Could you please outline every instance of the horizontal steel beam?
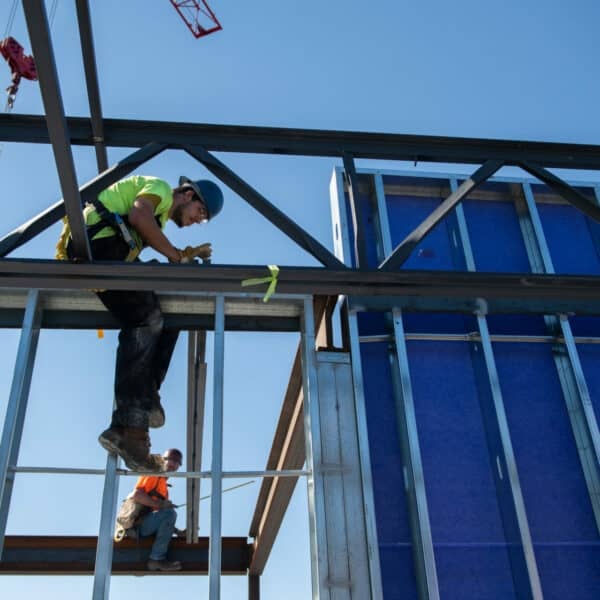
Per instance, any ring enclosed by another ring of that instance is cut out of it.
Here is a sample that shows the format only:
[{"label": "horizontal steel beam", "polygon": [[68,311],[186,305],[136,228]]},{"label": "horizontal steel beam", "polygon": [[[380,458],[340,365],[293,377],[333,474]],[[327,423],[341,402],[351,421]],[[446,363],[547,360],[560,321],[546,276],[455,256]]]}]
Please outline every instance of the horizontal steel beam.
[{"label": "horizontal steel beam", "polygon": [[[337,270],[313,267],[281,267],[276,292],[284,294],[322,295],[345,295],[358,297],[368,310],[383,310],[406,305],[413,310],[475,312],[482,313],[494,311],[521,313],[541,312],[545,313],[570,312],[600,315],[600,276],[551,275],[524,273],[505,274],[464,272],[424,271]],[[0,259],[0,288],[41,289],[134,289],[193,293],[206,292],[243,294],[251,288],[240,286],[244,279],[264,277],[269,274],[266,267],[237,265],[185,265],[114,263],[106,262],[74,264],[60,261],[19,259]],[[252,289],[254,293],[265,293],[267,283]]]},{"label": "horizontal steel beam", "polygon": [[[227,331],[300,331],[300,318],[303,309],[301,299],[290,297],[273,298],[269,303],[263,303],[261,296],[244,294],[238,298],[227,298],[225,322]],[[45,290],[42,295],[43,309],[41,327],[52,329],[120,329],[119,325],[94,294],[88,291]],[[214,326],[214,298],[206,294],[170,294],[160,293],[159,297],[167,326],[187,330],[212,330]],[[0,289],[0,327],[13,328],[21,328],[28,295],[27,289]]]},{"label": "horizontal steel beam", "polygon": [[[324,130],[298,129],[114,119],[103,119],[105,146],[137,148],[152,142],[179,145],[201,145],[209,151],[318,156],[342,156],[345,152],[359,158],[482,164],[486,160],[502,160],[511,166],[523,161],[533,161],[545,167],[583,169],[600,169],[600,146],[594,145],[414,135]],[[0,141],[35,143],[50,143],[44,118],[36,115],[0,114]],[[73,145],[95,145],[90,118],[68,117],[67,123]]]},{"label": "horizontal steel beam", "polygon": [[[3,559],[0,563],[0,574],[37,575],[93,575],[94,568],[97,538],[89,536],[76,537],[64,536],[6,536]],[[126,539],[114,545],[113,552],[112,575],[149,575],[146,565],[154,537],[139,540]],[[176,574],[191,575],[206,575],[208,571],[208,561],[209,539],[205,537],[199,539],[198,543],[187,544],[185,539],[173,539],[168,547],[171,560],[180,560],[184,567]],[[246,575],[251,555],[251,546],[245,537],[222,538],[222,572],[226,575]]]}]

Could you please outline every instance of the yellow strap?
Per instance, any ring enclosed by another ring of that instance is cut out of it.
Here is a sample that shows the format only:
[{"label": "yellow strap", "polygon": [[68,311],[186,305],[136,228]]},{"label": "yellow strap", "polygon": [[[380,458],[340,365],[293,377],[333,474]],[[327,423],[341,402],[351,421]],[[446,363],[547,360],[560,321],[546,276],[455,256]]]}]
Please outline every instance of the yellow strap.
[{"label": "yellow strap", "polygon": [[269,277],[259,278],[252,278],[241,281],[241,286],[244,287],[262,284],[263,283],[269,283],[269,286],[263,298],[263,302],[268,302],[268,301],[275,291],[277,283],[279,271],[279,267],[275,265],[268,265],[268,268],[271,274]]}]

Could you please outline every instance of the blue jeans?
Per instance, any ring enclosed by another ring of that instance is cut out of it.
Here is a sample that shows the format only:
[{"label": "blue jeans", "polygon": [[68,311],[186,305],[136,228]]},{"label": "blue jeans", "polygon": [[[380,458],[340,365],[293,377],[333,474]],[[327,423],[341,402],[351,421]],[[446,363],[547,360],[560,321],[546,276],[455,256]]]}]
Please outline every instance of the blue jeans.
[{"label": "blue jeans", "polygon": [[149,558],[155,560],[162,560],[166,559],[169,544],[171,540],[175,525],[177,513],[174,508],[168,508],[149,513],[143,520],[139,528],[139,536],[146,537],[151,535],[155,535],[155,540],[153,544]]}]

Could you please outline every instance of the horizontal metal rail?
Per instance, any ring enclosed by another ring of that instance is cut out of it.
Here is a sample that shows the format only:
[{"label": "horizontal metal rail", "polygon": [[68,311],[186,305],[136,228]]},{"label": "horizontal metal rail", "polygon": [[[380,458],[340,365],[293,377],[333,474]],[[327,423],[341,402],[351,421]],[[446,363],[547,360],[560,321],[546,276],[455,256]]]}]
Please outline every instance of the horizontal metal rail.
[{"label": "horizontal metal rail", "polygon": [[[14,467],[8,467],[7,471],[15,473],[47,474],[82,475],[103,475],[106,473],[105,469],[93,469],[58,467],[32,467],[24,466]],[[240,471],[224,471],[221,476],[224,478],[236,478],[259,477],[267,478],[284,477],[297,477],[310,475],[310,471],[299,469],[293,469],[291,470]],[[116,473],[121,476],[161,476],[171,478],[181,478],[210,479],[213,474],[209,471],[193,471],[142,473],[123,469],[117,469]]]},{"label": "horizontal metal rail", "polygon": [[[437,341],[460,342],[481,341],[481,337],[479,333],[474,332],[462,334],[432,333],[405,333],[405,339],[409,341]],[[561,336],[554,336],[506,334],[489,335],[489,339],[493,342],[545,343],[560,344],[565,344],[565,339]],[[386,334],[378,335],[366,335],[360,336],[360,343],[375,343],[388,342],[392,340],[393,336]],[[600,344],[600,337],[586,336],[575,336],[574,340],[576,344]]]},{"label": "horizontal metal rail", "polygon": [[[413,135],[287,128],[281,128],[118,119],[104,119],[104,142],[107,147],[121,147],[138,148],[151,142],[179,145],[200,144],[209,151],[315,156],[342,156],[346,153],[356,158],[384,159],[429,162],[481,164],[486,160],[499,159],[513,166],[522,161],[531,161],[548,168],[600,169],[600,146],[579,144]],[[32,143],[49,143],[47,125],[43,115],[0,114],[0,141]],[[93,146],[95,141],[90,118],[66,117],[71,144]]]}]

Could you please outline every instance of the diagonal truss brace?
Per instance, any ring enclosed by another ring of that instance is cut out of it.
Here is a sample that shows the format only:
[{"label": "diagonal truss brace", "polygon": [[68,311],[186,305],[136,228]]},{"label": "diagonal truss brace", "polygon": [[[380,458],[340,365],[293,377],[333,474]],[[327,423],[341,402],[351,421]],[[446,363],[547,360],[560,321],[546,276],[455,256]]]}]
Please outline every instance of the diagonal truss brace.
[{"label": "diagonal truss brace", "polygon": [[203,164],[209,171],[240,196],[249,204],[301,247],[325,266],[331,268],[346,269],[345,265],[338,260],[334,255],[319,242],[282,212],[257,191],[201,146],[193,145],[184,145],[183,149],[189,154]]},{"label": "diagonal truss brace", "polygon": [[397,246],[389,257],[382,262],[379,268],[388,271],[400,268],[408,259],[414,249],[439,223],[443,219],[474,189],[489,178],[503,166],[504,161],[498,160],[488,160],[468,179],[464,181],[456,191],[451,193],[428,217]]},{"label": "diagonal truss brace", "polygon": [[[150,143],[125,158],[87,183],[79,189],[82,204],[84,204],[108,186],[114,183],[163,151],[168,146],[165,144]],[[15,229],[0,240],[0,257],[4,257],[8,254],[51,226],[65,216],[65,201],[61,199],[45,211]]]},{"label": "diagonal truss brace", "polygon": [[540,166],[532,162],[523,161],[518,164],[521,168],[546,184],[583,213],[596,221],[600,222],[600,208],[566,182]]}]

